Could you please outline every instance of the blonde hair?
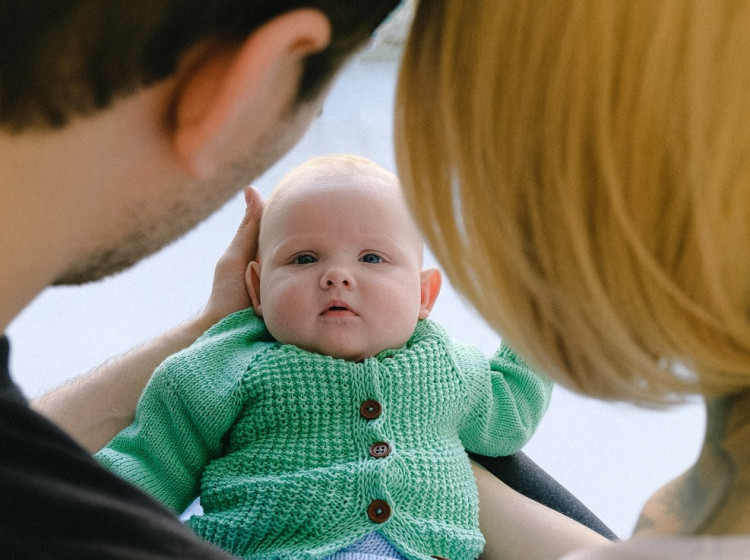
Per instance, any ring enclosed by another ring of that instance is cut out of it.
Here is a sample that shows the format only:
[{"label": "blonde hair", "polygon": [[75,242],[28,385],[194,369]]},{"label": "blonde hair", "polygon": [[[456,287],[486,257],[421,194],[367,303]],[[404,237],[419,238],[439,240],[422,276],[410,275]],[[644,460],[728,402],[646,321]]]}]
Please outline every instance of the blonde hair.
[{"label": "blonde hair", "polygon": [[431,247],[454,284],[517,351],[550,376],[579,391],[602,398],[647,403],[666,403],[686,393],[720,394],[750,386],[750,2],[740,1],[539,0],[458,2],[431,0],[419,4],[404,56],[397,94],[396,140],[398,166],[406,196]]}]

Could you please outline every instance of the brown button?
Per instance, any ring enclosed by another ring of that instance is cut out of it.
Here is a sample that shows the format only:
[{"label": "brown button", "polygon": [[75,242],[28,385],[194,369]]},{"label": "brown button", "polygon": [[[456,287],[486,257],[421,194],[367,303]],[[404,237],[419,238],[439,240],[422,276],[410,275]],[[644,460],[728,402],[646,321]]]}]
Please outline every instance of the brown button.
[{"label": "brown button", "polygon": [[371,446],[369,451],[371,456],[375,458],[382,458],[388,456],[391,452],[391,446],[386,442],[377,442]]},{"label": "brown button", "polygon": [[382,523],[388,520],[391,514],[391,509],[388,503],[383,500],[373,500],[369,506],[367,512],[369,519],[376,523]]},{"label": "brown button", "polygon": [[360,409],[360,413],[362,417],[368,420],[376,419],[380,416],[382,412],[382,408],[381,404],[377,400],[369,399],[362,403]]},{"label": "brown button", "polygon": [[450,560],[444,557],[436,556],[434,555],[430,557],[436,560]]}]

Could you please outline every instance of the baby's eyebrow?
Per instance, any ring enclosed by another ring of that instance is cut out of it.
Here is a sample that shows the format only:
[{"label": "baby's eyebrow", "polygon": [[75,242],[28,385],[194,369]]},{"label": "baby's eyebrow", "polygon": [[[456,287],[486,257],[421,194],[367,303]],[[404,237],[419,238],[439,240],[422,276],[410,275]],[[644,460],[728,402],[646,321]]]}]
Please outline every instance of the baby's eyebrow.
[{"label": "baby's eyebrow", "polygon": [[275,252],[283,250],[304,250],[313,248],[308,236],[298,236],[293,238],[286,238],[273,246],[273,251]]}]

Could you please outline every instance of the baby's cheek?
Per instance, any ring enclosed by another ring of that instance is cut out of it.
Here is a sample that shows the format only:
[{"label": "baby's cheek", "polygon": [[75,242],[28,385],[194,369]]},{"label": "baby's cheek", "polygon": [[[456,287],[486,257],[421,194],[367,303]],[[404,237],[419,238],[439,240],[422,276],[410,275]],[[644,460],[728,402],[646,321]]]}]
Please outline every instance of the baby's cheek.
[{"label": "baby's cheek", "polygon": [[297,344],[301,335],[300,333],[306,323],[305,314],[310,312],[301,300],[290,295],[286,297],[275,298],[268,302],[264,302],[264,320],[269,331],[273,335],[275,339],[283,343],[290,343]]}]

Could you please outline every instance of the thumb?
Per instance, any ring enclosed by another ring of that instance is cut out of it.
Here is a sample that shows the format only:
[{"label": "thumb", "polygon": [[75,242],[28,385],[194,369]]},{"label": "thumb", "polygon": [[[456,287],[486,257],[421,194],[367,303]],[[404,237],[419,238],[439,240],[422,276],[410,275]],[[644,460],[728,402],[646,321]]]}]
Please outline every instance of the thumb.
[{"label": "thumb", "polygon": [[219,259],[215,268],[212,288],[210,296],[202,315],[210,325],[227,315],[245,308],[251,304],[245,281],[245,272],[251,260],[255,259],[258,245],[257,239],[263,206],[262,198],[257,190],[251,187],[246,187],[244,192],[246,204],[245,213],[236,233],[224,253]]},{"label": "thumb", "polygon": [[248,263],[255,258],[257,251],[257,245],[260,222],[263,206],[263,201],[259,192],[253,186],[247,186],[244,190],[244,195],[246,203],[246,207],[244,215],[236,233],[229,246],[227,251],[232,257],[244,263]]},{"label": "thumb", "polygon": [[263,206],[262,198],[259,192],[251,186],[247,186],[244,190],[246,205],[245,211],[238,229],[218,263],[218,269],[241,267],[244,275],[244,268],[256,257],[260,222]]}]

